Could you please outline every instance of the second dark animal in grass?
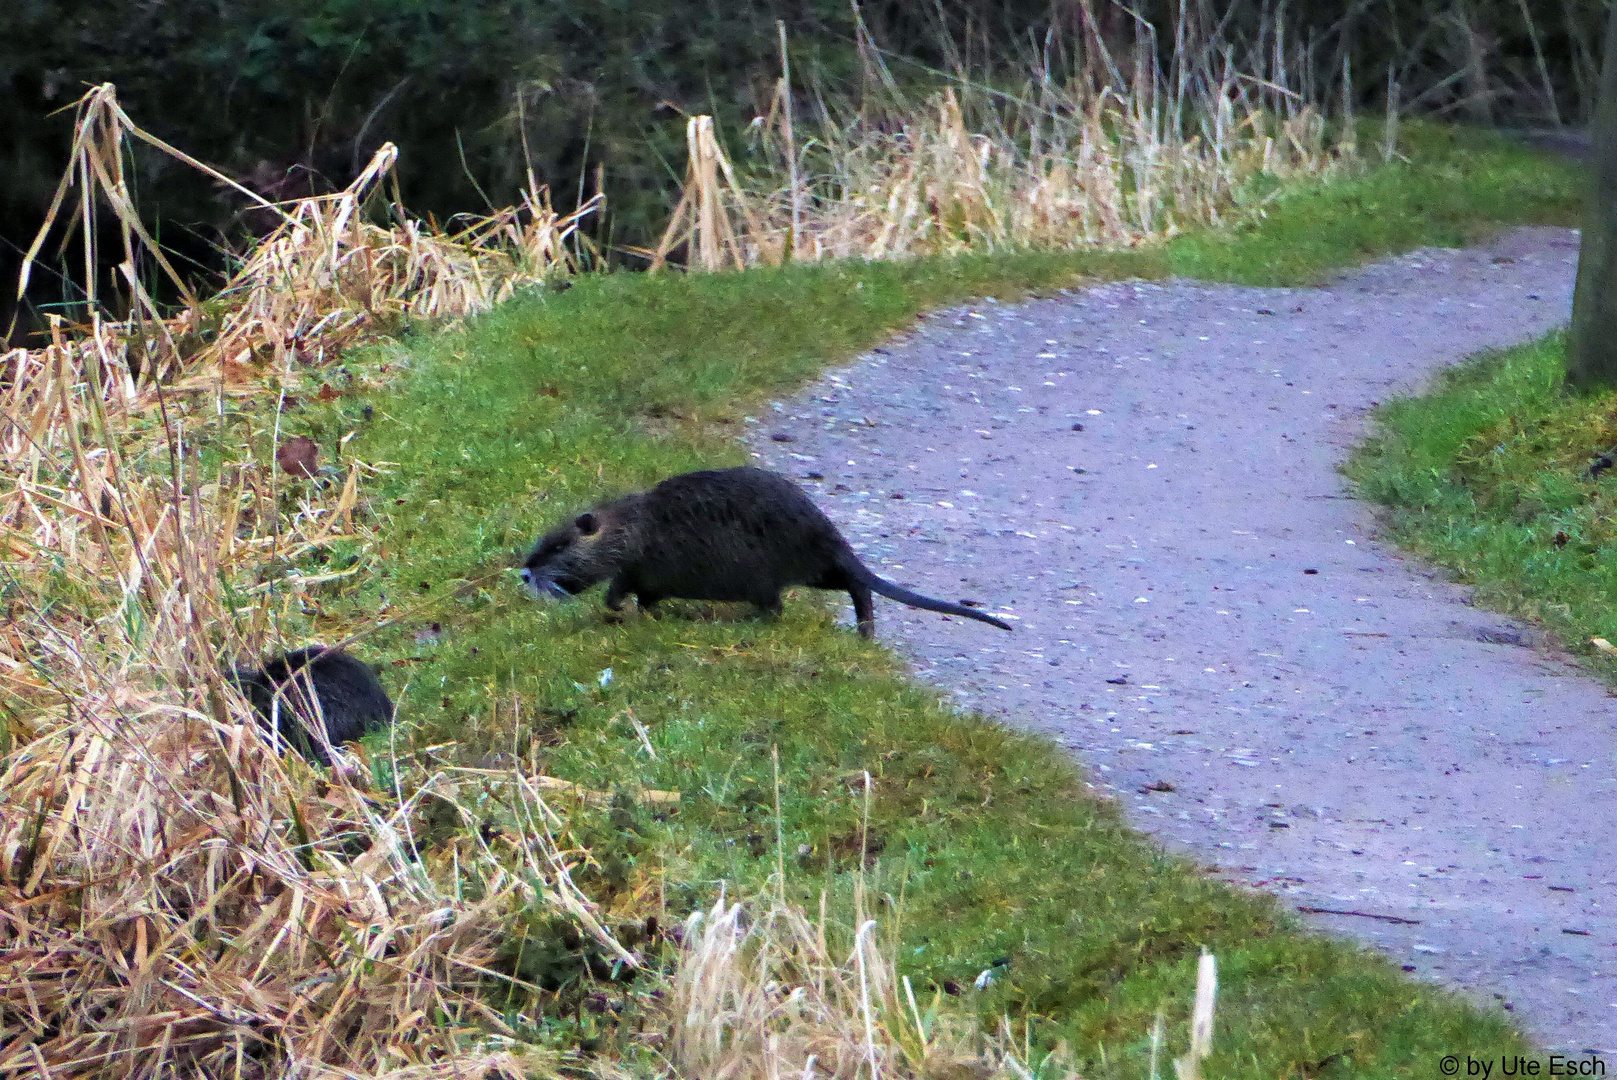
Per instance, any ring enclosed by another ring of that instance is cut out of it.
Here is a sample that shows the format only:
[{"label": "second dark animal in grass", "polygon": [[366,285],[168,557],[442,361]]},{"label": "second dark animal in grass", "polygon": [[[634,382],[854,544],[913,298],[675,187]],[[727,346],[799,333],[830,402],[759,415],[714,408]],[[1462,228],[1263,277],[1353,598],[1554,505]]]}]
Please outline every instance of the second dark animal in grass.
[{"label": "second dark animal in grass", "polygon": [[280,740],[321,765],[331,765],[331,758],[317,733],[322,720],[327,741],[333,747],[359,739],[365,732],[389,725],[394,720],[394,706],[371,667],[345,652],[316,645],[284,653],[257,669],[237,669],[231,678],[259,715],[265,730],[278,733]]},{"label": "second dark animal in grass", "polygon": [[1009,624],[963,605],[923,596],[877,576],[863,564],[837,529],[800,488],[782,476],[750,467],[686,473],[666,480],[649,490],[599,505],[547,533],[535,544],[520,573],[533,596],[569,596],[608,580],[606,606],[617,611],[626,595],[635,595],[642,610],[666,598],[750,602],[768,613],[779,613],[785,587],[804,586],[849,592],[862,635],[874,636],[873,591],[913,607],[969,618],[1011,631]]}]

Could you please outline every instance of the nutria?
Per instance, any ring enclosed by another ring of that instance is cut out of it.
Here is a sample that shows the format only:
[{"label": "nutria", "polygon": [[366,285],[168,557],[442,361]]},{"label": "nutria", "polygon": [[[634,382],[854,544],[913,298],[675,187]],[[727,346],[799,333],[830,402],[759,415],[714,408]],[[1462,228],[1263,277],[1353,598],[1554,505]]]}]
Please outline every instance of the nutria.
[{"label": "nutria", "polygon": [[[332,764],[325,745],[335,746],[357,739],[367,731],[393,722],[394,706],[371,667],[344,652],[316,645],[284,653],[258,669],[236,669],[231,679],[259,714],[264,728],[278,733],[279,739],[323,766]],[[317,719],[324,721],[325,741],[315,734]]]},{"label": "nutria", "polygon": [[528,555],[520,576],[534,597],[575,595],[602,581],[610,580],[605,602],[614,611],[632,593],[643,610],[666,598],[751,602],[768,613],[780,612],[782,589],[795,585],[848,591],[852,599],[861,635],[874,634],[872,591],[914,607],[967,617],[1011,631],[1007,623],[965,606],[922,596],[877,576],[864,565],[833,524],[794,483],[775,473],[746,467],[686,473],[663,481],[654,488],[597,506],[543,536]]}]

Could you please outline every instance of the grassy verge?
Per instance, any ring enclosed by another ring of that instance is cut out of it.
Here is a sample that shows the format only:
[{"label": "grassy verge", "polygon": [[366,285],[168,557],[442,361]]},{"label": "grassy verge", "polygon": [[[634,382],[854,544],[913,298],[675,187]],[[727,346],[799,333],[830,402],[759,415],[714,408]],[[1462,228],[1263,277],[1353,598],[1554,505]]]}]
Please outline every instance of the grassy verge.
[{"label": "grassy verge", "polygon": [[[1227,232],[1209,231],[1186,237],[1169,246],[1168,264],[1173,274],[1256,285],[1287,285],[1314,281],[1338,267],[1421,246],[1462,246],[1506,224],[1575,224],[1582,209],[1583,187],[1580,171],[1539,152],[1505,142],[1489,133],[1421,124],[1406,130],[1400,140],[1401,157],[1347,181],[1303,187],[1273,202],[1262,220]],[[1361,141],[1372,145],[1377,137],[1367,130]]]},{"label": "grassy verge", "polygon": [[[1130,832],[1054,747],[951,712],[905,676],[888,652],[832,625],[828,606],[798,595],[778,622],[695,604],[674,605],[664,618],[608,621],[596,597],[561,606],[530,603],[510,581],[494,581],[430,617],[440,626],[403,625],[367,647],[395,661],[404,746],[461,763],[513,759],[600,790],[678,789],[678,809],[621,799],[611,808],[578,807],[570,839],[590,854],[578,879],[614,915],[657,909],[674,917],[708,900],[719,881],[752,890],[785,858],[792,891],[812,908],[822,890],[843,897],[860,877],[872,895],[892,895],[901,965],[918,981],[969,997],[989,1020],[1007,1012],[1047,1045],[1065,1039],[1088,1076],[1144,1077],[1154,1014],[1166,1006],[1170,1049],[1182,1051],[1196,956],[1203,946],[1219,954],[1222,984],[1212,1074],[1424,1075],[1434,1053],[1462,1047],[1478,1057],[1521,1049],[1506,1022],[1404,978],[1383,960],[1303,934],[1268,900],[1219,885]],[[329,600],[339,621],[407,603],[424,588],[490,572],[565,511],[690,467],[741,462],[746,413],[941,304],[1057,286],[1079,277],[1186,273],[1242,281],[1296,280],[1393,248],[1456,239],[1487,221],[1557,219],[1566,212],[1571,173],[1517,152],[1426,133],[1432,154],[1336,188],[1298,193],[1276,202],[1265,222],[1232,238],[1191,237],[1162,250],[1114,256],[1033,255],[905,264],[838,265],[702,277],[606,277],[506,305],[460,333],[417,337],[368,361],[410,367],[364,420],[359,399],[310,405],[295,421],[328,446],[355,429],[354,453],[393,463],[371,502],[388,519],[382,572]],[[613,1015],[511,1003],[511,1019],[538,1040],[564,1045],[610,1036]],[[535,929],[514,940],[508,962],[529,981],[565,983],[579,963]],[[781,786],[776,818],[772,751],[778,748]],[[971,985],[986,969],[998,975],[982,992]],[[1433,200],[1403,197],[1413,182]]]},{"label": "grassy verge", "polygon": [[1617,496],[1612,473],[1589,478],[1590,462],[1617,443],[1617,393],[1578,395],[1564,388],[1565,340],[1558,333],[1531,345],[1482,356],[1445,374],[1432,394],[1386,404],[1379,413],[1380,431],[1350,462],[1350,473],[1366,496],[1388,506],[1392,537],[1478,587],[1480,597],[1492,606],[1540,620],[1610,677],[1617,676],[1617,662],[1589,645],[1591,636],[1617,636]]}]

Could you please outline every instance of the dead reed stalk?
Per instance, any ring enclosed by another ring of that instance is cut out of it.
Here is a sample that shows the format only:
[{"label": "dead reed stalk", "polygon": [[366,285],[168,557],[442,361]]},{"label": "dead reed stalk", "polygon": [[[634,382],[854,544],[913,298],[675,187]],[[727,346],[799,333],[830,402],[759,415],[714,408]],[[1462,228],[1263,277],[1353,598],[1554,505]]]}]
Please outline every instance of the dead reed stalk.
[{"label": "dead reed stalk", "polygon": [[[362,481],[378,467],[342,455],[315,481],[277,477],[271,457],[299,394],[330,400],[359,388],[333,369],[342,351],[386,332],[408,318],[451,320],[486,310],[522,287],[576,270],[572,248],[580,221],[599,207],[598,197],[571,215],[555,214],[543,189],[523,193],[523,205],[443,231],[390,206],[391,227],[374,223],[366,209],[395,163],[397,151],[386,145],[343,192],[272,207],[281,222],[248,251],[221,290],[204,301],[175,271],[143,227],[128,194],[123,156],[128,140],[140,138],[228,183],[234,182],[145,133],[123,113],[109,84],[91,90],[79,103],[71,164],[22,269],[21,287],[55,226],[79,230],[85,253],[87,318],[72,328],[53,318],[50,344],[0,356],[0,549],[7,557],[5,591],[16,627],[27,628],[23,597],[83,630],[140,598],[160,609],[169,588],[227,578],[245,593],[284,601],[349,572],[267,582],[256,571],[344,538],[369,548]],[[125,319],[109,319],[96,289],[96,215],[111,210],[122,242]],[[17,633],[0,665],[0,687],[30,702],[41,688],[38,665],[25,662],[39,633]],[[268,618],[261,606],[249,633],[239,623],[211,627],[221,645],[248,652],[261,646]],[[168,277],[184,306],[175,314],[161,310],[140,277],[144,259]],[[198,447],[219,444],[234,453],[208,476],[195,460]],[[278,401],[273,417],[251,415],[253,398]],[[248,424],[247,438],[224,432],[235,423]],[[185,535],[186,513],[198,531]]]},{"label": "dead reed stalk", "polygon": [[[748,249],[743,240],[755,246],[767,234],[763,223],[754,215],[729,160],[715,138],[712,116],[695,116],[687,122],[688,171],[683,194],[652,257],[651,270],[662,268],[670,252],[682,243],[688,246],[690,264],[710,272],[723,269],[728,265],[738,270],[759,262],[769,262],[775,246],[766,250]],[[732,221],[732,213],[741,219],[740,231]]]},{"label": "dead reed stalk", "polygon": [[759,1080],[800,1077],[816,1080],[903,1080],[963,1076],[995,1080],[1018,1080],[1035,1075],[1056,1080],[1076,1077],[1061,1050],[1041,1057],[1012,1037],[1008,1028],[986,1039],[970,1014],[948,1005],[940,990],[923,1009],[908,978],[897,975],[891,949],[880,946],[877,921],[859,915],[851,934],[830,924],[823,906],[817,919],[780,900],[730,904],[722,896],[710,911],[693,915],[686,923],[684,945],[669,998],[667,1056],[675,1077]]},{"label": "dead reed stalk", "polygon": [[[71,656],[60,721],[9,757],[0,780],[0,1076],[85,1077],[323,1077],[390,1076],[437,1068],[472,1076],[524,1076],[521,1066],[487,1038],[511,1032],[483,999],[505,926],[515,908],[548,905],[633,963],[598,925],[544,822],[556,815],[519,774],[500,785],[519,810],[497,852],[469,833],[443,849],[423,852],[413,840],[422,799],[457,801],[454,775],[404,776],[411,797],[393,804],[274,756],[235,700],[220,721],[209,714],[206,670],[191,666],[142,694],[131,674]],[[162,661],[186,650],[183,620],[169,618],[153,643]],[[174,692],[186,674],[198,680],[191,692]]]},{"label": "dead reed stalk", "polygon": [[[382,467],[343,455],[312,476],[278,477],[272,457],[295,395],[336,396],[349,389],[332,365],[340,352],[410,318],[455,319],[486,309],[518,289],[576,269],[568,245],[596,200],[570,216],[554,214],[542,189],[525,194],[523,206],[445,231],[390,209],[393,225],[376,224],[366,209],[397,157],[389,145],[344,192],[275,207],[281,224],[247,253],[220,293],[204,300],[179,277],[139,222],[125,182],[124,145],[139,137],[229,182],[135,127],[103,85],[80,101],[71,165],[25,267],[26,274],[69,200],[93,272],[97,214],[111,210],[123,244],[124,318],[110,318],[87,275],[88,317],[79,327],[53,321],[50,343],[0,357],[0,802],[0,1077],[227,1077],[516,1076],[532,1068],[489,1040],[509,1031],[483,1000],[502,933],[516,910],[549,909],[622,962],[636,963],[601,926],[554,839],[563,822],[521,773],[478,779],[512,814],[501,839],[485,842],[474,829],[430,851],[415,843],[422,800],[456,801],[456,776],[390,760],[392,792],[364,793],[344,778],[370,774],[365,762],[328,780],[272,752],[223,674],[320,610],[322,592],[366,568],[377,546],[363,482]],[[144,259],[169,277],[184,306],[162,311],[137,272]],[[360,552],[349,567],[323,571],[308,556],[341,540]],[[201,447],[223,460],[204,470]]]},{"label": "dead reed stalk", "polygon": [[[838,258],[884,259],[981,251],[1126,246],[1167,238],[1190,227],[1261,213],[1264,202],[1288,182],[1325,176],[1357,165],[1351,122],[1343,122],[1340,140],[1331,141],[1320,109],[1295,87],[1309,84],[1298,69],[1306,55],[1276,36],[1273,59],[1263,54],[1254,70],[1237,69],[1230,43],[1197,37],[1202,30],[1181,10],[1173,53],[1165,67],[1145,30],[1129,58],[1112,57],[1096,37],[1097,63],[1078,62],[1064,78],[1044,66],[1015,94],[961,73],[921,103],[881,100],[836,110],[819,101],[820,123],[800,143],[791,122],[791,94],[783,81],[768,115],[754,122],[758,150],[744,180],[719,146],[710,117],[693,117],[688,124],[689,167],[681,202],[651,261],[656,270],[680,243],[688,242],[687,267],[702,270]],[[868,42],[869,63],[879,61],[879,50]]]},{"label": "dead reed stalk", "polygon": [[[987,1080],[1078,1080],[1064,1043],[1045,1053],[1034,1048],[1025,1029],[1019,1037],[1007,1018],[992,1034],[981,1029],[973,1002],[952,1000],[937,990],[923,1008],[908,977],[897,973],[895,942],[884,941],[877,921],[864,913],[861,881],[853,901],[853,923],[842,927],[828,917],[824,896],[816,918],[774,893],[734,904],[721,896],[710,910],[689,917],[664,1012],[667,1035],[663,1046],[670,1078],[741,1080],[937,1080],[967,1076]],[[1199,960],[1185,1055],[1173,1061],[1179,1080],[1195,1080],[1212,1047],[1216,970],[1214,957],[1204,951]],[[1151,1033],[1151,1078],[1157,1076],[1157,1055],[1164,1043],[1164,1012],[1160,1009]],[[990,982],[991,972],[983,972],[978,989]]]}]

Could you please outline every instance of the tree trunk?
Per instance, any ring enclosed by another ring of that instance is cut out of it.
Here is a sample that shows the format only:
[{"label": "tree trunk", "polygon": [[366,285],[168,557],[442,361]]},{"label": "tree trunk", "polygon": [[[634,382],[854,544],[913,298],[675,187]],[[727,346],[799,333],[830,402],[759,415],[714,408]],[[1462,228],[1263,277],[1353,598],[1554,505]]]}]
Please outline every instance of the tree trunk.
[{"label": "tree trunk", "polygon": [[1581,388],[1617,388],[1617,6],[1612,9],[1607,20],[1599,99],[1593,123],[1593,186],[1581,241],[1579,264],[1573,303],[1567,381]]}]

